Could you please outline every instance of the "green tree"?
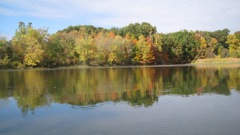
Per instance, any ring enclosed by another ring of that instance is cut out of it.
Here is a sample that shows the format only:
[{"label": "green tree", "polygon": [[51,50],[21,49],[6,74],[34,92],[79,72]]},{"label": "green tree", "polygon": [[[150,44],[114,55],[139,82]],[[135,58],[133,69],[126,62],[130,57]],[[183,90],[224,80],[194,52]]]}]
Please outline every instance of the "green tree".
[{"label": "green tree", "polygon": [[240,40],[240,31],[238,31],[233,34],[237,37],[236,38]]},{"label": "green tree", "polygon": [[196,51],[199,46],[199,41],[195,37],[195,33],[193,32],[189,32],[186,30],[177,32],[174,33],[170,33],[164,36],[163,41],[163,47],[167,49],[164,49],[168,52],[170,60],[172,64],[186,63],[190,63],[193,59],[194,60],[197,54],[197,51]]},{"label": "green tree", "polygon": [[88,35],[99,34],[97,33],[103,32],[107,32],[108,30],[109,29],[105,29],[101,27],[96,27],[92,25],[81,25],[71,26],[70,24],[70,26],[62,30],[57,31],[62,33],[64,32],[69,33],[73,31],[78,31],[76,32],[84,33]]},{"label": "green tree", "polygon": [[227,36],[228,36],[230,31],[228,29],[224,29],[222,30],[218,30],[210,33],[211,37],[216,38],[218,42],[218,44],[225,47],[226,48],[228,48],[228,46],[225,42],[227,41]]},{"label": "green tree", "polygon": [[82,36],[82,34],[78,31],[70,31],[69,33],[65,32],[57,32],[57,33],[52,35],[49,39],[49,42],[46,47],[46,58],[44,62],[48,67],[60,66],[64,65],[68,65],[77,64],[78,60],[79,62],[79,57],[77,53],[76,52],[75,47],[76,43],[75,42],[78,37]]},{"label": "green tree", "polygon": [[61,44],[61,38],[58,34],[54,34],[50,36],[48,40],[48,44],[45,47],[45,57],[43,61],[43,65],[47,67],[54,67],[62,65],[64,60],[62,60],[64,55],[67,55],[63,53],[62,53],[64,49],[62,45]]},{"label": "green tree", "polygon": [[9,42],[7,41],[5,37],[0,37],[0,68],[5,68],[10,67],[10,63],[11,59],[9,56],[10,47],[9,46]]},{"label": "green tree", "polygon": [[229,47],[227,43],[226,44],[227,39],[227,35],[228,36],[230,31],[228,29],[224,29],[222,30],[218,30],[210,33],[210,35],[211,37],[216,39],[218,41],[217,44],[216,49],[215,47],[214,53],[217,55],[221,55],[221,51],[225,48],[228,49]]},{"label": "green tree", "polygon": [[145,38],[151,34],[155,34],[157,31],[156,32],[156,27],[151,25],[152,24],[146,23],[148,22],[144,22],[140,24],[139,23],[135,23],[135,24],[132,23],[127,26],[123,27],[122,30],[120,30],[122,34],[121,36],[125,36],[128,32],[129,33],[133,34],[135,38],[139,38],[142,34]]}]

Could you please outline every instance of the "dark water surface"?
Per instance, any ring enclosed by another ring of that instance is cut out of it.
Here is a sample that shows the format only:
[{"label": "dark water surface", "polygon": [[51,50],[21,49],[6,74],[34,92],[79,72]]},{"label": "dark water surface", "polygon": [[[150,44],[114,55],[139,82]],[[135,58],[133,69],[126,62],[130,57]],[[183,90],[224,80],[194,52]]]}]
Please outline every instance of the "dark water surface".
[{"label": "dark water surface", "polygon": [[100,68],[64,68],[48,70],[4,70],[0,71],[0,134],[3,135],[64,135],[68,134],[79,135],[145,135],[149,134],[168,135],[240,135],[240,65],[232,65],[224,66],[216,65],[214,66],[150,67]]}]

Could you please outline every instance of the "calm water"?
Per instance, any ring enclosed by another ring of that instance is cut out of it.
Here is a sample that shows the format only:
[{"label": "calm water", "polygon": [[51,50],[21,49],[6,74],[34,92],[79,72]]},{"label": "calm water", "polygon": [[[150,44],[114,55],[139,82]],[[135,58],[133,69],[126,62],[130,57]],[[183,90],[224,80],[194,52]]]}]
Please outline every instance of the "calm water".
[{"label": "calm water", "polygon": [[174,135],[240,135],[240,65],[236,65],[222,66],[216,65],[214,66],[197,66],[169,67],[140,67],[118,68],[65,68],[49,70],[24,70],[0,71],[0,135],[27,135],[25,134],[40,135],[44,134],[51,135],[64,135],[68,134],[79,135],[145,135],[149,134]]}]

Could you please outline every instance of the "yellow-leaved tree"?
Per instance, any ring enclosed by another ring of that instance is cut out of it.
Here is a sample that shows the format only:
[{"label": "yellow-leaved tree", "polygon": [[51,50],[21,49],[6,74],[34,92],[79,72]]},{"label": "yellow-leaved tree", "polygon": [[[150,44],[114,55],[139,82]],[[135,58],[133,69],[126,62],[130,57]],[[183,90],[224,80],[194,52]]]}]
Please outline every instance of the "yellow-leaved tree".
[{"label": "yellow-leaved tree", "polygon": [[12,44],[12,48],[14,56],[13,57],[13,61],[17,64],[13,66],[19,67],[23,65],[29,66],[31,67],[36,66],[40,66],[44,56],[44,46],[46,45],[47,41],[47,37],[48,35],[47,30],[43,29],[38,29],[38,30],[33,28],[31,23],[28,24],[28,26],[24,26],[26,25],[22,22],[19,22],[19,27],[16,31],[14,38],[13,36]]},{"label": "yellow-leaved tree", "polygon": [[40,64],[42,62],[43,58],[44,48],[43,49],[44,43],[43,38],[39,31],[36,30],[32,28],[30,28],[29,27],[28,32],[25,36],[26,42],[26,48],[25,52],[24,63],[28,66],[36,66]]},{"label": "yellow-leaved tree", "polygon": [[152,42],[147,42],[144,36],[142,34],[139,38],[139,39],[136,44],[136,53],[134,58],[133,61],[137,63],[148,64],[154,63],[153,62],[155,59],[153,51],[153,47],[151,43]]},{"label": "yellow-leaved tree", "polygon": [[226,43],[229,44],[229,53],[231,57],[236,57],[240,58],[240,40],[237,38],[236,38],[235,34],[231,34],[227,36],[227,39]]},{"label": "yellow-leaved tree", "polygon": [[75,45],[76,43],[75,50],[79,56],[79,60],[84,63],[86,64],[90,64],[90,62],[94,60],[96,53],[97,50],[96,45],[93,38],[90,35],[85,37],[83,36],[82,36],[76,39]]}]

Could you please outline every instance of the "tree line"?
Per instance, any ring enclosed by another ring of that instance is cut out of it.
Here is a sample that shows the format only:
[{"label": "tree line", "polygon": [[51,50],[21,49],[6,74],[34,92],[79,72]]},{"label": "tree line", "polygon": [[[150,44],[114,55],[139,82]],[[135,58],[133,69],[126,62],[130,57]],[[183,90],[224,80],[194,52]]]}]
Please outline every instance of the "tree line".
[{"label": "tree line", "polygon": [[165,64],[180,64],[189,63],[197,59],[214,58],[222,58],[231,57],[240,58],[240,31],[230,34],[228,29],[219,30],[211,32],[209,31],[190,31],[184,30],[165,34],[157,32],[157,28],[146,22],[141,23],[132,23],[122,28],[114,28],[107,29],[90,25],[86,25],[70,26],[67,28],[50,35],[47,29],[38,28],[40,29],[32,28],[32,23],[25,24],[24,22],[19,22],[19,26],[11,40],[7,41],[4,37],[0,37],[0,68],[13,68],[36,67],[52,67],[74,65],[92,65],[96,66],[115,65],[142,65]]}]

